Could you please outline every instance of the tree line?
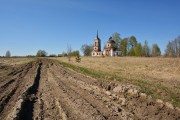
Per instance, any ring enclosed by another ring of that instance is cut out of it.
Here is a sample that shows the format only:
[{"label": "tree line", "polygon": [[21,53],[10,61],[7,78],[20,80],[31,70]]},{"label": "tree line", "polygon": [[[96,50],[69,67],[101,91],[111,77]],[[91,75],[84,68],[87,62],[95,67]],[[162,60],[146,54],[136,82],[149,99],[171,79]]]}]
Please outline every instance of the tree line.
[{"label": "tree line", "polygon": [[180,36],[178,36],[178,37],[171,41],[169,41],[166,47],[165,54],[165,56],[170,57],[180,57]]},{"label": "tree line", "polygon": [[68,49],[67,47],[67,54],[66,52],[62,52],[62,54],[57,54],[59,55],[53,54],[49,54],[48,56],[48,53],[44,50],[38,50],[36,54],[36,57],[47,57],[45,56],[54,57],[62,57],[69,56],[67,57],[79,56],[80,55],[79,50],[74,50],[73,52],[70,46]]},{"label": "tree line", "polygon": [[[119,48],[122,52],[123,56],[137,56],[152,57],[150,56],[154,57],[159,56],[161,55],[161,51],[158,45],[156,44],[154,44],[151,46],[148,45],[148,41],[146,39],[143,44],[140,42],[138,42],[135,36],[131,36],[129,37],[117,40],[116,41],[119,41]],[[117,42],[115,43],[118,44]],[[115,34],[117,34],[116,32]]]},{"label": "tree line", "polygon": [[[150,47],[147,40],[145,40],[143,44],[139,42],[138,41],[135,36],[125,37],[126,38],[121,38],[119,33],[115,32],[116,33],[112,34],[112,38],[115,40],[116,44],[116,49],[120,49],[122,51],[122,55],[125,56],[139,56],[152,57],[161,56],[161,51],[158,45],[156,44],[154,44]],[[173,40],[169,41],[166,47],[164,55],[166,57],[180,57],[180,35]],[[80,55],[80,54],[79,50],[74,50],[73,52],[71,46],[67,46],[67,52],[62,52],[62,53],[57,55],[55,54],[49,54],[49,57],[63,57],[67,56],[69,60],[70,60],[72,56],[79,57]],[[81,46],[81,50],[84,56],[91,56],[91,53],[93,49],[93,45],[92,44],[88,45],[89,44],[84,44]],[[38,57],[44,57],[48,56],[48,53],[44,50],[38,50],[35,56]],[[8,49],[6,52],[4,57],[8,57],[7,58],[11,57],[11,53]],[[34,57],[34,55],[27,55],[27,57]]]}]

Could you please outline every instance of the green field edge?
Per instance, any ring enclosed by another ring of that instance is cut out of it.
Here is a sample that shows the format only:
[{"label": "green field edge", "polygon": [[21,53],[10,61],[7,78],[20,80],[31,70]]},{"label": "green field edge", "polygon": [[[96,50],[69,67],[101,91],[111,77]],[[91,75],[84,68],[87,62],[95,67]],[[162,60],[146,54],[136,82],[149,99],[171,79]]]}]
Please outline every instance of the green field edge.
[{"label": "green field edge", "polygon": [[173,106],[178,107],[180,108],[180,98],[178,98],[177,94],[174,93],[170,88],[166,87],[159,83],[150,82],[149,80],[143,80],[141,79],[135,80],[123,77],[119,75],[114,74],[102,71],[98,71],[93,69],[83,67],[71,64],[72,63],[63,62],[59,60],[54,60],[57,61],[64,67],[69,68],[75,71],[83,74],[86,75],[90,76],[94,78],[102,80],[106,80],[106,81],[110,82],[114,80],[119,82],[122,83],[127,83],[135,85],[140,87],[141,91],[142,92],[147,94],[148,95],[152,96],[153,99],[160,99],[164,101],[165,102],[169,102],[173,104]]}]

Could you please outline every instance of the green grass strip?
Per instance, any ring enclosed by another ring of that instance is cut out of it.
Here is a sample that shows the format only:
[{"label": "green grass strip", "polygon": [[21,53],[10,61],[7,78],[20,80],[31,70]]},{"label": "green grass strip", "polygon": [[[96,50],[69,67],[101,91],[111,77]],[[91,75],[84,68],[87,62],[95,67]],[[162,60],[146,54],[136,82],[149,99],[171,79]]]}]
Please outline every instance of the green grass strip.
[{"label": "green grass strip", "polygon": [[[155,99],[161,99],[165,101],[171,102],[174,106],[179,107],[180,107],[180,99],[177,94],[176,94],[169,88],[164,86],[159,83],[155,83],[151,82],[148,80],[134,80],[126,78],[124,78],[119,75],[114,74],[101,71],[96,71],[96,70],[83,67],[82,67],[68,63],[56,60],[57,61],[62,65],[65,67],[69,68],[75,71],[92,77],[98,79],[105,80],[110,82],[110,81],[114,80],[118,81],[122,83],[129,83],[140,87],[142,92],[147,93],[145,94],[150,95]],[[160,93],[164,93],[166,95],[164,95]]]}]

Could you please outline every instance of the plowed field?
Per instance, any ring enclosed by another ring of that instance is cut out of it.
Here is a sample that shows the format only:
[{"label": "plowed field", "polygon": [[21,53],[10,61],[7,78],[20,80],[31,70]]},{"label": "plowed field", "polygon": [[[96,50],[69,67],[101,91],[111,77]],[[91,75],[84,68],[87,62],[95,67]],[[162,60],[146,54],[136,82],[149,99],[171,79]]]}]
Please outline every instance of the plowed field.
[{"label": "plowed field", "polygon": [[47,59],[38,59],[33,61],[23,62],[16,65],[12,64],[6,64],[4,63],[0,64],[0,120],[34,120],[32,119],[41,120],[109,120],[128,120],[139,119],[166,120],[180,120],[180,110],[174,107],[170,104],[164,102],[160,100],[154,100],[149,96],[143,93],[141,93],[138,87],[133,85],[127,84],[121,84],[117,82],[108,82],[99,80],[86,76],[64,67],[56,61],[51,60]]}]

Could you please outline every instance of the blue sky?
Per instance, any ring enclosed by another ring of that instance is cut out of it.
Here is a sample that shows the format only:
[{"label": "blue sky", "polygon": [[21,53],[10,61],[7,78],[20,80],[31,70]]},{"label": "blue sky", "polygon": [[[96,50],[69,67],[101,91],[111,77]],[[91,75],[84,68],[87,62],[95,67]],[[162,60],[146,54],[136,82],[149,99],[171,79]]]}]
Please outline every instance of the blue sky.
[{"label": "blue sky", "polygon": [[5,55],[6,50],[10,50],[12,55],[35,55],[38,50],[41,49],[46,51],[50,54],[57,54],[67,50],[67,45],[71,46],[73,50],[80,50],[82,44],[92,44],[94,38],[95,38],[97,29],[99,32],[99,36],[102,41],[102,47],[111,35],[115,32],[119,32],[122,38],[131,36],[132,35],[136,36],[137,40],[142,43],[146,40],[148,41],[150,46],[154,43],[157,43],[160,47],[163,53],[165,48],[169,40],[172,40],[177,37],[180,33],[180,0],[0,0],[0,56]]}]

